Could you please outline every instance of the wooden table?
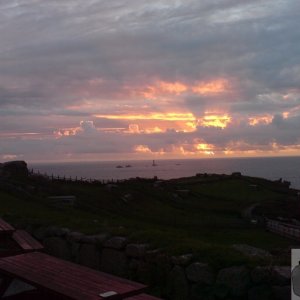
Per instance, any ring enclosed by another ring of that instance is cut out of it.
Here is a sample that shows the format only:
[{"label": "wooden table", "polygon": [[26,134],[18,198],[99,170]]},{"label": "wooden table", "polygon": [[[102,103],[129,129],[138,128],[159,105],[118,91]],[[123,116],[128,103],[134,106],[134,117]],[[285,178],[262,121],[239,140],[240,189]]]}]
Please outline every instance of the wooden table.
[{"label": "wooden table", "polygon": [[0,272],[4,277],[0,290],[0,297],[2,297],[10,283],[14,278],[19,279],[37,288],[43,295],[52,295],[53,299],[56,299],[55,295],[60,299],[89,300],[114,299],[121,299],[142,293],[146,287],[145,285],[127,280],[101,272],[90,269],[86,267],[62,260],[43,253],[33,252],[0,259]]},{"label": "wooden table", "polygon": [[28,252],[37,251],[42,251],[44,248],[42,244],[40,243],[28,233],[24,230],[17,230],[12,226],[2,219],[0,217],[0,257],[7,256],[15,255]]},{"label": "wooden table", "polygon": [[43,245],[34,238],[28,233],[24,230],[15,230],[12,235],[12,240],[14,240],[20,248],[20,250],[17,254],[25,253],[35,251],[43,251],[44,247]]},{"label": "wooden table", "polygon": [[13,227],[2,219],[0,217],[0,235],[11,235],[14,231],[15,230],[14,227]]}]

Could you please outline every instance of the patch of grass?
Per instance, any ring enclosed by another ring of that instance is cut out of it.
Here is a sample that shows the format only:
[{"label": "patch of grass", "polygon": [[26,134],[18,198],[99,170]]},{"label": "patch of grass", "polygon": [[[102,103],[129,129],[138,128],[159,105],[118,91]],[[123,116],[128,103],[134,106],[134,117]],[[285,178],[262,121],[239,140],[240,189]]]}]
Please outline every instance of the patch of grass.
[{"label": "patch of grass", "polygon": [[[31,182],[31,185],[38,186],[38,191],[31,200],[26,200],[21,197],[12,196],[0,191],[0,214],[10,221],[62,226],[90,234],[104,232],[121,235],[127,235],[131,240],[146,242],[171,254],[194,253],[202,261],[207,261],[217,267],[243,263],[256,264],[255,260],[248,258],[232,249],[232,244],[246,244],[270,250],[274,248],[284,248],[289,245],[290,241],[268,232],[263,229],[250,226],[241,216],[241,211],[253,203],[263,203],[271,201],[282,201],[283,195],[262,187],[255,189],[248,182],[241,179],[220,180],[200,183],[194,180],[190,182],[186,178],[184,183],[172,183],[160,188],[153,188],[153,181],[145,181],[141,180],[119,183],[117,189],[111,190],[102,185],[79,184],[59,182]],[[44,199],[50,195],[76,195],[78,204],[73,208],[55,208],[47,205]],[[175,196],[178,189],[189,189],[189,194],[182,196]],[[130,194],[130,198],[124,200],[124,195]]]}]

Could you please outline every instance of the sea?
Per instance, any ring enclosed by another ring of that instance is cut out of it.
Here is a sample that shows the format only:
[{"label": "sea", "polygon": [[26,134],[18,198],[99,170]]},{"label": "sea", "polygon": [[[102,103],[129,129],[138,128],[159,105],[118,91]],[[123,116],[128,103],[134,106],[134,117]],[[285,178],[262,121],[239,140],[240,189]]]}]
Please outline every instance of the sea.
[{"label": "sea", "polygon": [[240,172],[244,175],[264,178],[272,180],[276,180],[280,179],[290,181],[292,188],[300,189],[300,156],[298,157],[270,157],[248,158],[219,158],[199,159],[165,160],[108,161],[88,162],[42,163],[29,163],[28,167],[34,171],[44,174],[76,179],[75,178],[87,180],[91,179],[102,180],[116,180],[133,178],[137,177],[146,178],[152,178],[155,176],[160,179],[168,179],[193,176],[198,173],[219,174],[230,174],[234,172]]}]

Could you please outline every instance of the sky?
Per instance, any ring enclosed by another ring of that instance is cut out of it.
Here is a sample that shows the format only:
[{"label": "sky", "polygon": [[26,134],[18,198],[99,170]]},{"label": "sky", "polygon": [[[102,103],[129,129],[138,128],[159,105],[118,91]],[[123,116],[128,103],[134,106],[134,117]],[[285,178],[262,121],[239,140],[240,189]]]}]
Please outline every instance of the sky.
[{"label": "sky", "polygon": [[0,161],[25,160],[30,162],[47,161],[72,161],[233,157],[300,155],[300,0],[162,0],[158,1],[134,0],[0,0]]}]

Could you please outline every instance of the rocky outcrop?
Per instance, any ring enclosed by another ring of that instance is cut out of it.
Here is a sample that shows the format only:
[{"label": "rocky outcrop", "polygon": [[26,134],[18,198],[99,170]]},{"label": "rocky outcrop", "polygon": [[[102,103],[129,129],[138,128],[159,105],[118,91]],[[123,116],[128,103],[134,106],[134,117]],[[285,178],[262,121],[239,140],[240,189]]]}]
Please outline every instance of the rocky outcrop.
[{"label": "rocky outcrop", "polygon": [[198,262],[197,262],[190,264],[186,269],[186,275],[189,281],[196,283],[209,285],[213,283],[214,279],[214,276],[212,268],[207,264],[202,263]]},{"label": "rocky outcrop", "polygon": [[171,299],[178,300],[184,299],[188,299],[189,291],[189,285],[183,268],[179,266],[175,266],[171,271],[169,275],[168,282],[168,287],[169,289],[168,294],[170,295]]},{"label": "rocky outcrop", "polygon": [[291,280],[291,269],[290,267],[280,266],[274,266],[272,269],[272,280],[275,285],[278,285],[283,286],[289,284]]},{"label": "rocky outcrop", "polygon": [[103,250],[101,257],[100,269],[106,272],[120,276],[126,276],[127,274],[128,265],[129,261],[124,252],[114,249],[107,248]]},{"label": "rocky outcrop", "polygon": [[290,285],[285,285],[287,286],[274,286],[272,287],[272,291],[273,299],[276,300],[290,300],[291,298],[291,289]]},{"label": "rocky outcrop", "polygon": [[78,263],[85,266],[92,268],[99,269],[100,265],[100,254],[98,249],[95,244],[87,244],[85,243],[80,246],[78,256]]},{"label": "rocky outcrop", "polygon": [[186,266],[192,261],[193,257],[193,255],[191,254],[183,254],[185,255],[176,256],[172,256],[172,258],[171,259],[173,264],[176,265],[182,266]]},{"label": "rocky outcrop", "polygon": [[258,266],[251,271],[251,277],[252,281],[256,284],[267,284],[271,282],[272,276],[272,271],[270,267],[266,267]]},{"label": "rocky outcrop", "polygon": [[45,238],[43,242],[46,252],[50,253],[55,256],[63,259],[70,260],[71,258],[71,254],[69,246],[66,240],[63,239],[59,237],[48,237],[50,238]]},{"label": "rocky outcrop", "polygon": [[24,161],[9,161],[11,162],[6,162],[0,165],[0,175],[7,177],[27,177],[29,173],[26,162]]},{"label": "rocky outcrop", "polygon": [[124,249],[128,242],[127,238],[123,237],[113,237],[106,241],[105,240],[104,246],[107,248],[117,249],[119,250]]},{"label": "rocky outcrop", "polygon": [[272,293],[272,289],[269,285],[265,284],[263,285],[261,285],[253,287],[248,291],[248,300],[269,300],[273,299]]},{"label": "rocky outcrop", "polygon": [[246,294],[251,283],[250,279],[250,275],[248,270],[245,266],[242,266],[238,267],[232,267],[224,269],[221,270],[218,274],[217,279],[217,283],[225,288],[231,296],[236,296],[234,297],[242,296]]},{"label": "rocky outcrop", "polygon": [[126,255],[129,257],[140,258],[145,256],[146,251],[149,246],[146,244],[128,244],[126,247]]}]

